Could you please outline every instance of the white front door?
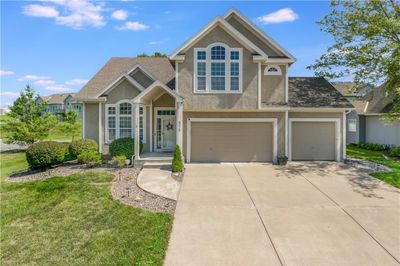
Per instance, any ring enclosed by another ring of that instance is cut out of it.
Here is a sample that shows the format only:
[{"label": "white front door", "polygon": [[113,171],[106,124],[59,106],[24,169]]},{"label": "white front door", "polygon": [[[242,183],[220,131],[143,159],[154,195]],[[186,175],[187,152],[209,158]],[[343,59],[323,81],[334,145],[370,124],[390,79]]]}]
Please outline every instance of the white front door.
[{"label": "white front door", "polygon": [[172,108],[157,108],[156,113],[155,130],[156,128],[155,137],[155,151],[173,151],[175,147],[176,141],[176,123],[175,110]]},{"label": "white front door", "polygon": [[175,131],[176,133],[175,126],[175,117],[171,117],[167,118],[163,118],[161,119],[162,125],[162,150],[167,151],[171,151],[173,150],[175,146],[176,138]]}]

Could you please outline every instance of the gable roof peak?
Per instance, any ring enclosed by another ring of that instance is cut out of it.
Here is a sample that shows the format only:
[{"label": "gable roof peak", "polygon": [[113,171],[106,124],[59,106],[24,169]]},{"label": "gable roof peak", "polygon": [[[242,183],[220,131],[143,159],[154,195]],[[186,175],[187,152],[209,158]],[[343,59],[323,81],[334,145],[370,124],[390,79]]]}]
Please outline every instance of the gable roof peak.
[{"label": "gable roof peak", "polygon": [[223,19],[226,21],[231,17],[234,15],[236,16],[246,24],[247,28],[251,29],[252,30],[261,37],[262,41],[263,41],[270,44],[271,45],[277,50],[283,54],[291,60],[293,64],[296,60],[296,58],[288,51],[272,38],[265,32],[256,25],[251,21],[244,15],[241,12],[234,8],[230,8],[223,16]]}]

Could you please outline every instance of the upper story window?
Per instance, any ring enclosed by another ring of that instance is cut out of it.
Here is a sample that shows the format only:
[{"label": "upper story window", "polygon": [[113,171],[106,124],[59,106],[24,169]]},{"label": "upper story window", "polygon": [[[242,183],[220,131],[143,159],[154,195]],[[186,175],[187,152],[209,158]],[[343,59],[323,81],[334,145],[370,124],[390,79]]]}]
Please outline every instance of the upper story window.
[{"label": "upper story window", "polygon": [[267,66],[264,71],[264,75],[281,75],[282,73],[281,69],[280,67],[276,65],[271,65],[273,66]]},{"label": "upper story window", "polygon": [[195,48],[195,58],[194,66],[195,70],[194,77],[194,84],[195,92],[202,93],[237,93],[242,91],[242,48],[231,48],[221,43],[217,43],[211,45],[206,48]]}]

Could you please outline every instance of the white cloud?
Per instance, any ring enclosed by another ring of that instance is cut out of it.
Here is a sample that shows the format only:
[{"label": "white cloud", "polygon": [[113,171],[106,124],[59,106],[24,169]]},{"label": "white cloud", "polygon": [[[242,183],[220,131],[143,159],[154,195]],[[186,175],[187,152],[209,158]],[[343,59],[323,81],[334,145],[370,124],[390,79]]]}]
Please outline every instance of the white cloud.
[{"label": "white cloud", "polygon": [[7,92],[2,92],[1,91],[0,96],[10,97],[14,97],[17,98],[20,94],[15,92],[5,91]]},{"label": "white cloud", "polygon": [[118,30],[127,30],[136,31],[145,30],[149,28],[149,26],[141,23],[137,21],[127,21],[129,22],[125,22],[122,26],[118,27],[115,28]]},{"label": "white cloud", "polygon": [[0,71],[0,76],[7,76],[15,74],[13,71],[1,70]]},{"label": "white cloud", "polygon": [[59,13],[55,8],[48,6],[44,6],[35,4],[31,4],[23,7],[23,14],[30,16],[36,17],[53,18],[58,16],[60,14]]},{"label": "white cloud", "polygon": [[66,87],[63,85],[50,85],[45,87],[47,90],[59,92],[66,92],[71,91],[71,89],[67,87]]},{"label": "white cloud", "polygon": [[169,39],[170,38],[165,38],[161,40],[151,41],[147,44],[151,45],[157,45],[162,44],[168,41]]},{"label": "white cloud", "polygon": [[128,16],[128,12],[124,10],[120,9],[115,11],[114,11],[111,16],[113,19],[120,20],[126,20]]},{"label": "white cloud", "polygon": [[48,5],[28,5],[23,7],[23,12],[25,15],[37,17],[54,18],[57,24],[63,25],[71,27],[75,29],[80,29],[85,26],[98,27],[104,26],[106,23],[101,13],[105,11],[102,3],[96,4],[92,3],[87,0],[42,0]]},{"label": "white cloud", "polygon": [[42,86],[46,86],[44,87],[55,84],[55,81],[50,79],[42,79],[34,81],[34,84]]},{"label": "white cloud", "polygon": [[291,22],[299,18],[298,14],[293,11],[292,9],[288,8],[284,8],[275,12],[264,15],[265,16],[258,17],[258,21],[259,21],[265,24],[281,23],[286,22]]},{"label": "white cloud", "polygon": [[89,80],[81,79],[74,79],[70,80],[64,83],[67,85],[73,86],[74,85],[83,85],[87,83],[88,81]]},{"label": "white cloud", "polygon": [[33,81],[44,80],[48,80],[52,78],[45,76],[29,75],[25,75],[25,76],[18,79],[18,81]]}]

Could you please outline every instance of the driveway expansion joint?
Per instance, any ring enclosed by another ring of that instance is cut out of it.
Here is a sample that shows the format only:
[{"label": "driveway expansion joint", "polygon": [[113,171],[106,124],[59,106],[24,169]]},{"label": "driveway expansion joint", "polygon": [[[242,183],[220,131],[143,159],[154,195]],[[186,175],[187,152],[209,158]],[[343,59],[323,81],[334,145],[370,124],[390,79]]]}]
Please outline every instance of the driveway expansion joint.
[{"label": "driveway expansion joint", "polygon": [[257,215],[259,218],[267,235],[270,242],[279,261],[280,265],[285,265],[283,261],[284,261],[283,258],[282,259],[277,251],[276,245],[274,243],[270,234],[267,229],[266,225],[263,220],[259,211],[255,204],[255,203],[246,185],[238,169],[237,168],[235,163],[233,163],[233,165],[236,171],[239,176],[244,187],[251,201],[253,206],[256,211]]},{"label": "driveway expansion joint", "polygon": [[351,214],[344,209],[344,207],[337,202],[327,194],[323,191],[316,185],[311,181],[304,175],[300,172],[296,170],[294,170],[321,193],[331,201],[338,207],[349,217],[366,233],[380,246],[398,263],[400,264],[400,262],[395,256],[390,253],[388,249],[381,244],[372,234],[368,232],[368,230],[361,225]]}]

